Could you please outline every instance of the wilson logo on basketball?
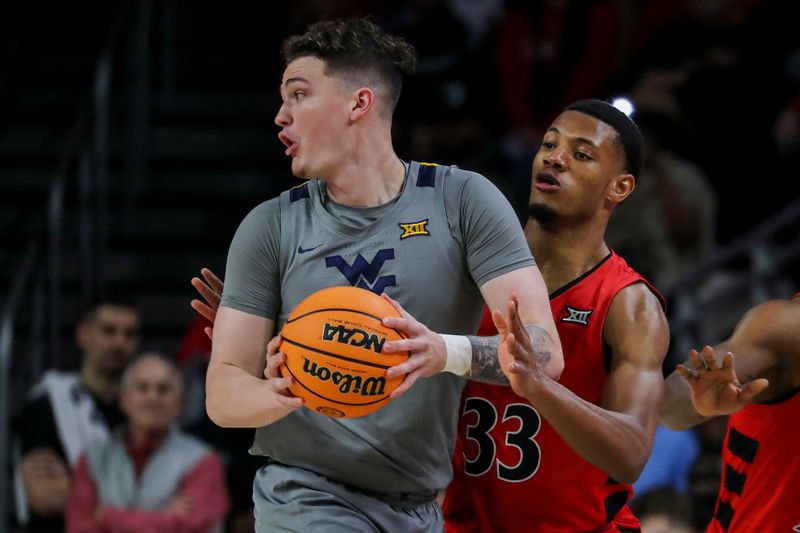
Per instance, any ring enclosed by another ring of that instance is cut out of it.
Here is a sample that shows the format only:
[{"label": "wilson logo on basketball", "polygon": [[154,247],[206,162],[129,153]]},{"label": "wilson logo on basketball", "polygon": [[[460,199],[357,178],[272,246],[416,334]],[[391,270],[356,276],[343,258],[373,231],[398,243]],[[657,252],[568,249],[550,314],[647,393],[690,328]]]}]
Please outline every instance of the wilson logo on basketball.
[{"label": "wilson logo on basketball", "polygon": [[380,396],[384,395],[386,380],[384,377],[368,377],[364,379],[360,376],[355,376],[351,374],[337,371],[332,371],[326,367],[304,358],[303,365],[303,372],[322,381],[330,381],[337,385],[339,392],[345,394],[349,393],[360,394],[363,396]]},{"label": "wilson logo on basketball", "polygon": [[375,352],[380,353],[385,342],[386,338],[375,334],[371,334],[361,329],[353,328],[348,328],[343,325],[332,325],[325,322],[323,330],[322,339],[326,341],[332,341],[364,348]]}]

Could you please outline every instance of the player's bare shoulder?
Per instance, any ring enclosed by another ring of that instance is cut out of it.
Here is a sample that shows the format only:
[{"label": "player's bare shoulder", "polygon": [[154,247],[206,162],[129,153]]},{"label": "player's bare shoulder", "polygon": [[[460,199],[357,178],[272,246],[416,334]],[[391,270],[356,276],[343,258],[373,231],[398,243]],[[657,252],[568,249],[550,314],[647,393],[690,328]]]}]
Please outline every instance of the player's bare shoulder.
[{"label": "player's bare shoulder", "polygon": [[[662,358],[666,352],[669,340],[669,328],[661,300],[646,283],[640,282],[630,284],[619,291],[614,297],[610,305],[603,331],[604,340],[611,346],[613,353],[638,353],[647,356],[644,352],[649,352],[653,357]],[[641,350],[645,346],[649,346],[653,350]]]}]

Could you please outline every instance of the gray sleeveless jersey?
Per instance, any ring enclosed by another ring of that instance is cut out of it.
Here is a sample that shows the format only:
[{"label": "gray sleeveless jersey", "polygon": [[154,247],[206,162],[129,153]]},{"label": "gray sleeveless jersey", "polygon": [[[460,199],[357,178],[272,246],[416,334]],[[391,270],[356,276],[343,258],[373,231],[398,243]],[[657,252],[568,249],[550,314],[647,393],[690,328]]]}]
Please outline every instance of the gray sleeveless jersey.
[{"label": "gray sleeveless jersey", "polygon": [[[428,328],[441,333],[474,334],[480,319],[483,303],[478,287],[503,273],[534,264],[518,221],[508,202],[490,182],[478,174],[451,167],[410,162],[403,191],[393,202],[374,208],[346,208],[326,199],[324,183],[314,179],[256,207],[243,221],[232,242],[227,265],[222,305],[275,320],[279,328],[293,307],[305,297],[322,288],[349,284],[388,294]],[[303,408],[258,431],[251,453],[262,454],[284,464],[301,467],[362,490],[382,492],[429,492],[446,488],[451,476],[450,459],[454,442],[460,396],[465,380],[447,372],[431,378],[420,379],[407,393],[371,415],[354,419],[332,419]]]}]

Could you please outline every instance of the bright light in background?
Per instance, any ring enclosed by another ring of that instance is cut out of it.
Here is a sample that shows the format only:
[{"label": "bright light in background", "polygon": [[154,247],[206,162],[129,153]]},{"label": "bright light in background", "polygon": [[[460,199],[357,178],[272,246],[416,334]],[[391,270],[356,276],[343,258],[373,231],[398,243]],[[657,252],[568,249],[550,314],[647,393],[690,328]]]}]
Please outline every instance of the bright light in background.
[{"label": "bright light in background", "polygon": [[633,103],[627,98],[621,97],[617,97],[612,100],[612,105],[624,113],[629,117],[632,115],[635,109]]}]

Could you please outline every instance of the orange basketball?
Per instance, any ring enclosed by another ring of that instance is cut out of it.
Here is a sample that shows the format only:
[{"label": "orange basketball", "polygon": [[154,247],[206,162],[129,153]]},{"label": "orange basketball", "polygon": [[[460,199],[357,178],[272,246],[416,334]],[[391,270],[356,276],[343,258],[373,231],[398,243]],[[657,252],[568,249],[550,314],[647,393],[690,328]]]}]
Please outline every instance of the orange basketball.
[{"label": "orange basketball", "polygon": [[403,362],[408,358],[408,352],[387,354],[381,353],[384,342],[405,338],[400,332],[382,325],[381,318],[399,315],[392,305],[373,292],[355,287],[332,287],[315,292],[300,302],[289,315],[281,331],[282,341],[280,349],[286,356],[286,363],[279,369],[284,377],[291,375],[295,381],[290,389],[293,394],[304,399],[305,406],[329,417],[360,417],[375,411],[389,402],[389,394],[402,383],[404,376],[389,379],[385,374],[387,368]]}]

